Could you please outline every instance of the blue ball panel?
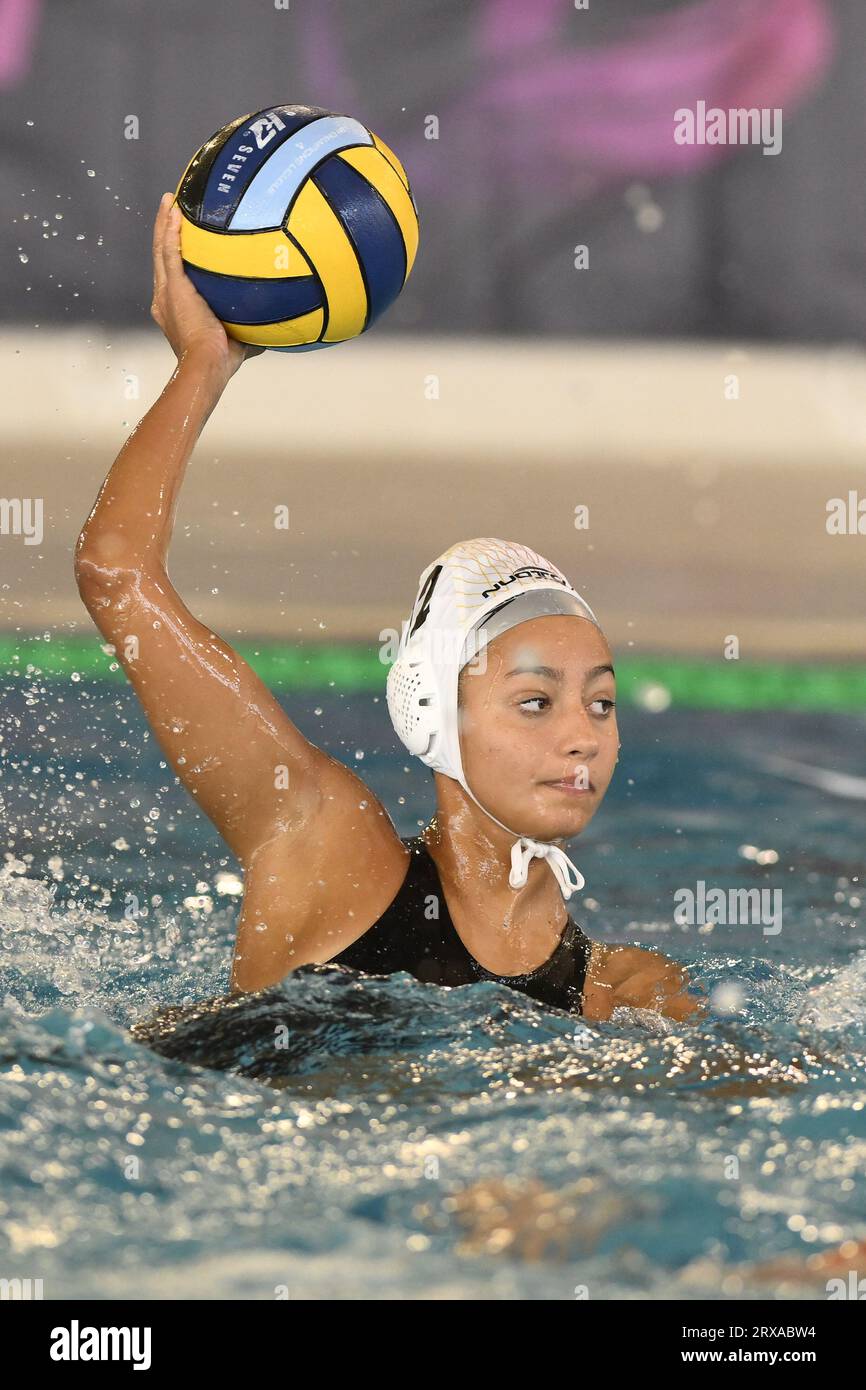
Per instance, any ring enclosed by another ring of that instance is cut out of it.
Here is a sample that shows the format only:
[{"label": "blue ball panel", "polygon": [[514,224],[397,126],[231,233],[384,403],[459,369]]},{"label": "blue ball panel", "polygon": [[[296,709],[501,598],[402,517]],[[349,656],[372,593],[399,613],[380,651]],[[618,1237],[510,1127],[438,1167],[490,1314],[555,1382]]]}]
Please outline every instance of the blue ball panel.
[{"label": "blue ball panel", "polygon": [[225,229],[253,179],[276,150],[305,126],[329,114],[320,108],[301,106],[277,106],[261,111],[230,134],[212,162],[202,196],[197,220],[204,226]]},{"label": "blue ball panel", "polygon": [[369,310],[365,330],[396,299],[403,285],[406,273],[406,252],[400,227],[383,198],[362,175],[344,160],[337,157],[324,162],[313,175],[313,181],[328,201],[350,237],[356,251],[368,290]]},{"label": "blue ball panel", "polygon": [[209,272],[184,262],[184,268],[195,286],[218,317],[227,322],[250,325],[272,323],[293,318],[324,307],[324,293],[320,280],[314,276],[303,276],[284,279],[248,279]]},{"label": "blue ball panel", "polygon": [[278,346],[269,346],[268,350],[283,352],[304,352],[326,348],[335,345],[333,342],[316,341],[306,344],[302,344]]}]

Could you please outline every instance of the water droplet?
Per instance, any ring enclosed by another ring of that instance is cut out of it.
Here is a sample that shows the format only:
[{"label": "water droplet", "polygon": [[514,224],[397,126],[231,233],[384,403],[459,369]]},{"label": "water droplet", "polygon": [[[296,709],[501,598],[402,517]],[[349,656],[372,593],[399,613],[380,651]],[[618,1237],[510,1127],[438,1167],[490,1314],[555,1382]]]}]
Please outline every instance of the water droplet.
[{"label": "water droplet", "polygon": [[89,168],[86,172],[88,177],[95,177],[95,171]]},{"label": "water droplet", "polygon": [[75,239],[77,240],[75,241],[83,241],[85,238],[85,234],[77,234]]},{"label": "water droplet", "polygon": [[29,258],[27,254],[20,252],[19,255],[19,260],[22,264],[26,264],[29,262]]}]

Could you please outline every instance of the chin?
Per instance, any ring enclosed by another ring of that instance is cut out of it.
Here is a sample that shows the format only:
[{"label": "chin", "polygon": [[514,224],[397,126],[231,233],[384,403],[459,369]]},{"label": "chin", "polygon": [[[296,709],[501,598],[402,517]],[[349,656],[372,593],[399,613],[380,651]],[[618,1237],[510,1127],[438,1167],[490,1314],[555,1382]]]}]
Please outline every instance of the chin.
[{"label": "chin", "polygon": [[553,840],[573,838],[580,834],[592,818],[592,814],[584,812],[579,814],[575,814],[570,817],[558,820],[557,825],[543,836],[537,838],[545,838]]},{"label": "chin", "polygon": [[555,840],[572,838],[580,834],[592,818],[596,810],[595,797],[591,803],[583,802],[563,811],[552,811],[548,809],[544,815],[540,815],[537,809],[527,809],[526,814],[510,821],[505,817],[501,817],[504,823],[516,826],[523,825],[529,826],[524,833],[541,840]]}]

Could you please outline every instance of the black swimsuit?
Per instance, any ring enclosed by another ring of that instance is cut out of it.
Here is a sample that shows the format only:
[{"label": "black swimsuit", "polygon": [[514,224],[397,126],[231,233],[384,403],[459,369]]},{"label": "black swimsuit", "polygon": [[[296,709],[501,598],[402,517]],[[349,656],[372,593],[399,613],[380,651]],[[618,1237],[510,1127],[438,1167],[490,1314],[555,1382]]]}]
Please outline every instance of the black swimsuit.
[{"label": "black swimsuit", "polygon": [[533,971],[520,975],[499,976],[483,968],[465,947],[451,920],[438,870],[421,836],[402,839],[412,853],[405,879],[395,899],[372,927],[331,961],[370,973],[385,974],[405,971],[423,981],[454,987],[484,980],[497,981],[558,1009],[580,1013],[585,977],[592,945],[579,926],[569,917],[558,945],[547,961]]}]

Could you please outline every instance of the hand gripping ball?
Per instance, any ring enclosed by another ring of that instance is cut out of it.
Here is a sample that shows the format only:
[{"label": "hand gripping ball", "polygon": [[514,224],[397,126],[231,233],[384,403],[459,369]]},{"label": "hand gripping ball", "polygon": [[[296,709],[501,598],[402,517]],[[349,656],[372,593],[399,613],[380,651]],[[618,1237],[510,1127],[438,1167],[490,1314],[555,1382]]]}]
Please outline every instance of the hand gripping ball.
[{"label": "hand gripping ball", "polygon": [[195,153],[181,179],[175,196],[181,210],[181,251],[186,272],[232,337],[243,342],[285,351],[312,350],[350,339],[367,330],[397,298],[413,265],[419,237],[417,209],[403,165],[381,139],[356,120],[315,107],[290,105],[271,107],[236,119],[222,128]]}]

